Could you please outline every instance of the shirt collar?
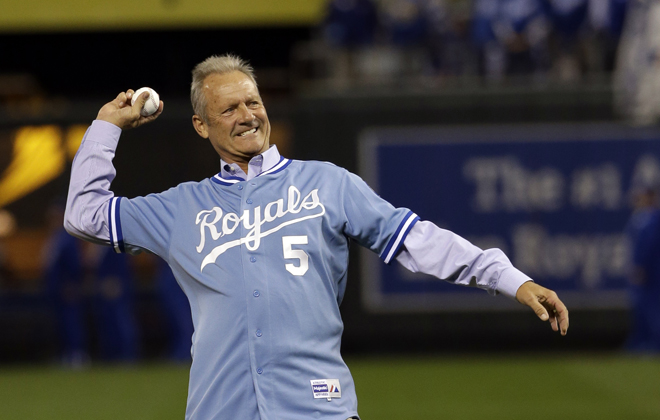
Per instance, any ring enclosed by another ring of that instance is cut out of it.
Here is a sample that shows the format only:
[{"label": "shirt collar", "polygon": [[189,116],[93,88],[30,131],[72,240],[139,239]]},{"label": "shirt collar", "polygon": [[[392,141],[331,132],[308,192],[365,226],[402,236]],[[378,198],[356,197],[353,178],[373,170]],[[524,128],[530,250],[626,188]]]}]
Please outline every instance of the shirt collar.
[{"label": "shirt collar", "polygon": [[275,145],[271,145],[268,150],[259,155],[252,157],[248,164],[248,171],[247,175],[236,163],[228,163],[221,159],[221,170],[220,175],[222,178],[231,179],[250,180],[261,174],[263,172],[272,168],[280,162],[281,158],[280,154]]}]

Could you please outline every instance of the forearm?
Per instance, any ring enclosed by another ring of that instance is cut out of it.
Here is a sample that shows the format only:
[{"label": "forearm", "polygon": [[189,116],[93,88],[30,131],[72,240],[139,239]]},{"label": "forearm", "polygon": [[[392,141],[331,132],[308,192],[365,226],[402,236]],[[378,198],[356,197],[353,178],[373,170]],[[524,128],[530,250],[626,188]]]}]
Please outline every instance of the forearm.
[{"label": "forearm", "polygon": [[73,163],[64,222],[64,227],[69,233],[82,239],[98,243],[109,244],[108,213],[108,206],[114,195],[110,190],[110,185],[116,174],[112,161],[121,131],[119,127],[104,121],[95,120],[92,124],[85,135]]},{"label": "forearm", "polygon": [[461,237],[451,232],[440,228],[428,221],[420,221],[413,228],[405,239],[404,245],[396,260],[412,272],[422,272],[453,283],[461,285],[482,288],[493,294],[500,293],[515,299],[516,292],[521,285],[530,280],[528,276],[516,269],[500,249],[482,250]]}]

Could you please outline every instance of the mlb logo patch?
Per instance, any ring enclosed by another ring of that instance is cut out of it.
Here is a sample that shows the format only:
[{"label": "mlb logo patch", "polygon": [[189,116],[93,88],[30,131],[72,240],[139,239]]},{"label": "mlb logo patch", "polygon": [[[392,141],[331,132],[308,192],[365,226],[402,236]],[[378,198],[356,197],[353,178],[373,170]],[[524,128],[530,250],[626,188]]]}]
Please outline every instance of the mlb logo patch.
[{"label": "mlb logo patch", "polygon": [[325,398],[329,401],[333,398],[341,398],[341,390],[340,385],[338,379],[316,379],[310,381],[313,393],[315,399]]}]

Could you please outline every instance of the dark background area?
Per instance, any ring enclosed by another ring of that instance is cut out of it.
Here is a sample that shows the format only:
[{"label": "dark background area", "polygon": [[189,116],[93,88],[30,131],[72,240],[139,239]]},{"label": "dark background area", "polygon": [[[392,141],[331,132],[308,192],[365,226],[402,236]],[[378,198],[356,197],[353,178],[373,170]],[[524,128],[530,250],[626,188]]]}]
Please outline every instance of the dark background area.
[{"label": "dark background area", "polygon": [[24,34],[0,34],[0,51],[2,58],[0,73],[28,73],[37,78],[40,90],[52,96],[113,98],[119,91],[133,87],[150,86],[157,90],[164,98],[179,98],[188,97],[192,67],[211,55],[231,52],[249,60],[256,69],[285,68],[289,66],[291,48],[297,42],[310,39],[311,27],[278,27],[274,28],[242,28],[207,30],[125,31]]}]

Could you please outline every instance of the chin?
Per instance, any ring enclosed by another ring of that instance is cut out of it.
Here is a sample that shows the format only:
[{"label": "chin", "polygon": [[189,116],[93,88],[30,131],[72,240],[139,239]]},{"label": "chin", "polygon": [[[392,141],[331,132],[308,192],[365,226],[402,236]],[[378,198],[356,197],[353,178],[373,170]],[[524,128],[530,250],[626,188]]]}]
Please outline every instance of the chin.
[{"label": "chin", "polygon": [[253,140],[251,149],[252,149],[258,154],[268,149],[268,141],[264,138],[258,138],[258,139]]},{"label": "chin", "polygon": [[247,138],[235,137],[236,142],[235,144],[237,148],[242,150],[242,152],[251,155],[256,155],[261,153],[267,150],[269,145],[268,138],[261,132],[257,132],[253,138]]}]

